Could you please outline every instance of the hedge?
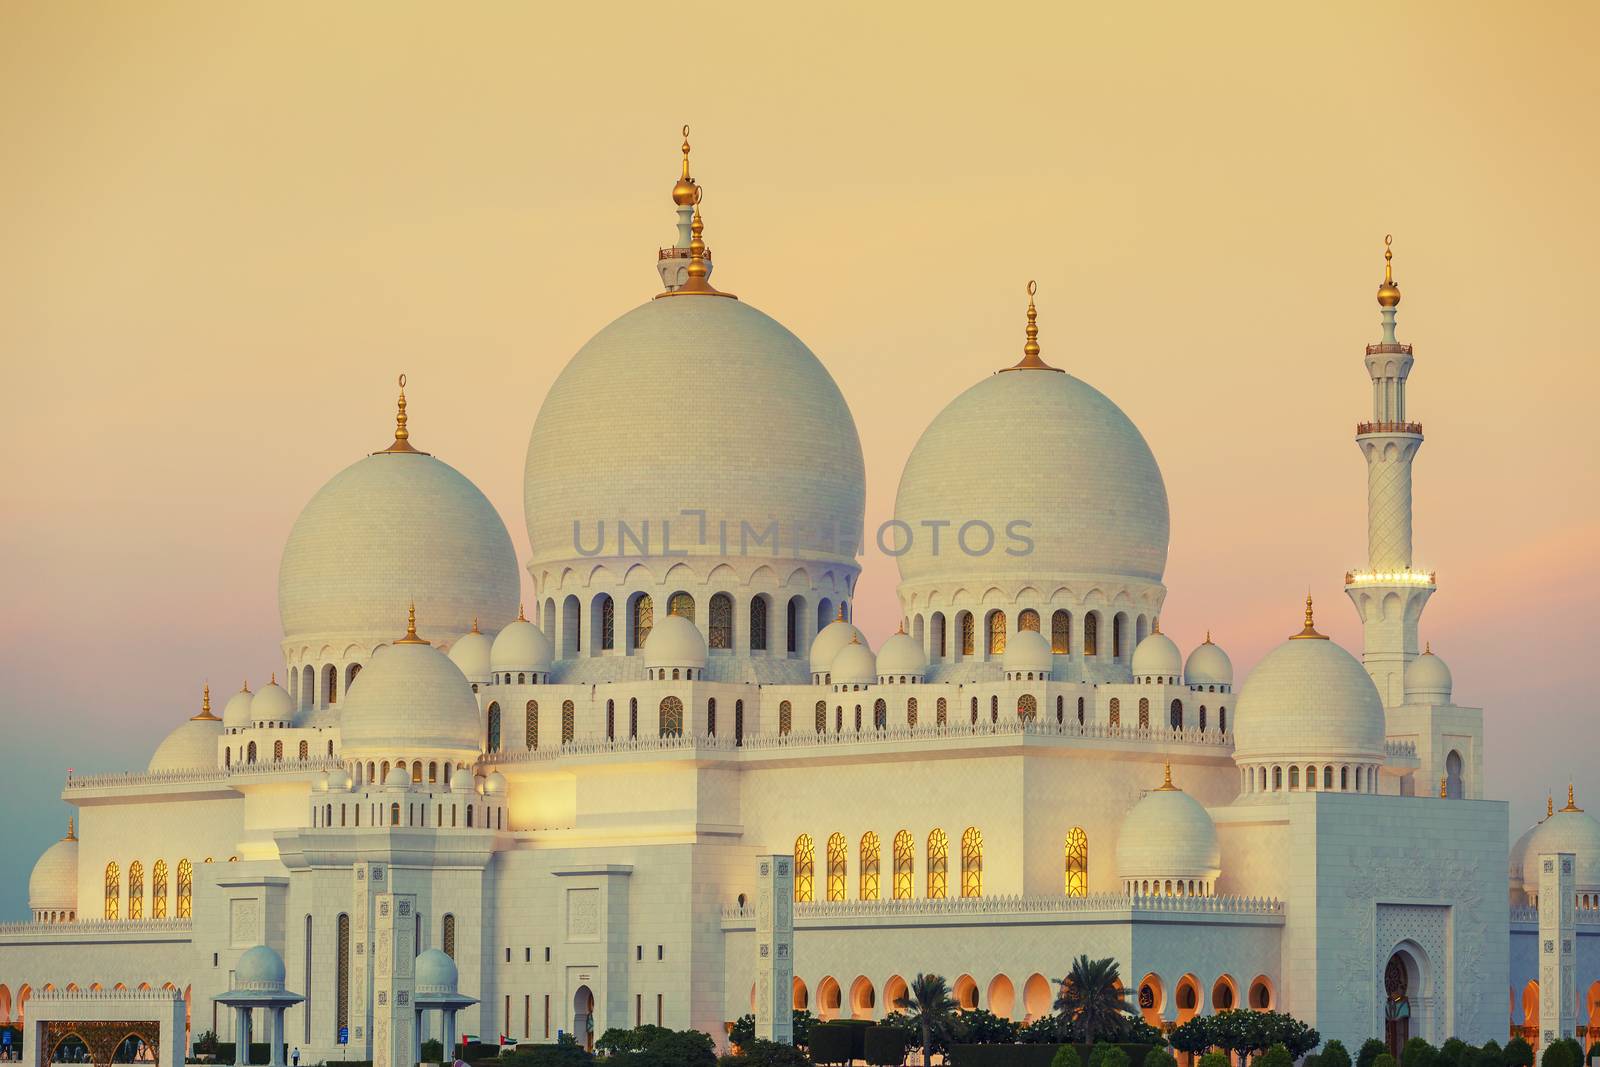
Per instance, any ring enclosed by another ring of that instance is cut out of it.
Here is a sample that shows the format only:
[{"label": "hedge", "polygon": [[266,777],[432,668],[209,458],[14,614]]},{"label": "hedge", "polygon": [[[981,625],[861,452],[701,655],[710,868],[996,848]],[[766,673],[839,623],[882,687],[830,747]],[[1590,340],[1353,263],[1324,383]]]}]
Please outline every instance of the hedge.
[{"label": "hedge", "polygon": [[904,1062],[908,1045],[908,1036],[904,1030],[894,1027],[874,1025],[865,1029],[863,1033],[863,1053],[861,1058],[874,1067],[896,1067]]},{"label": "hedge", "polygon": [[[953,1045],[950,1050],[950,1061],[953,1067],[1050,1067],[1057,1051],[1065,1046],[1057,1044],[990,1044],[986,1045]],[[1143,1064],[1145,1058],[1155,1046],[1147,1044],[1121,1044],[1116,1046],[1126,1054],[1130,1064]],[[1094,1046],[1082,1044],[1071,1045],[1085,1067]]]}]

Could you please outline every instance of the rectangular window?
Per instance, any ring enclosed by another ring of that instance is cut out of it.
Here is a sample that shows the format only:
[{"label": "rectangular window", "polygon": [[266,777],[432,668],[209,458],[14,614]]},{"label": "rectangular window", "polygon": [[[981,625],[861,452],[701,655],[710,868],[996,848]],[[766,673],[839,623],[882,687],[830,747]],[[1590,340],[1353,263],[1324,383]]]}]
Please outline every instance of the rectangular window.
[{"label": "rectangular window", "polygon": [[658,945],[657,959],[659,961],[664,959],[664,946]]},{"label": "rectangular window", "polygon": [[531,962],[531,947],[525,947],[525,963]]},{"label": "rectangular window", "polygon": [[551,960],[551,948],[547,946],[544,950],[544,958],[546,963],[549,963]]},{"label": "rectangular window", "polygon": [[658,993],[656,999],[656,1025],[659,1027],[664,1025],[663,1021],[664,1005],[664,994]]},{"label": "rectangular window", "polygon": [[550,1036],[550,998],[549,994],[544,994],[544,1036],[547,1040]]},{"label": "rectangular window", "polygon": [[[642,1020],[642,994],[636,994],[636,1019],[635,1023],[636,1027],[643,1025]],[[214,1017],[215,1015],[215,1002],[214,1004]]]},{"label": "rectangular window", "polygon": [[642,945],[636,945],[636,960],[642,961]]},{"label": "rectangular window", "polygon": [[511,960],[511,949],[508,945],[505,949],[505,962],[510,964]]},{"label": "rectangular window", "polygon": [[504,998],[505,1005],[504,1009],[503,1024],[508,1037],[511,1027],[511,1002],[510,995],[506,994]]},{"label": "rectangular window", "polygon": [[524,999],[524,1022],[523,1033],[525,1037],[531,1033],[531,995],[525,994]]}]

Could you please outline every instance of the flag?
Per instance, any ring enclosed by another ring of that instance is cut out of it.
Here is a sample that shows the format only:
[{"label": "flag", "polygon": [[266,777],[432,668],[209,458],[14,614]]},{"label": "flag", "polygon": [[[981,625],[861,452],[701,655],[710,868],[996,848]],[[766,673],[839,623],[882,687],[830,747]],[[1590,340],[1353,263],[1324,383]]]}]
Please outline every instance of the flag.
[{"label": "flag", "polygon": [[499,1045],[503,1047],[504,1046],[516,1044],[515,1043],[512,1038],[502,1032],[499,1036]]}]

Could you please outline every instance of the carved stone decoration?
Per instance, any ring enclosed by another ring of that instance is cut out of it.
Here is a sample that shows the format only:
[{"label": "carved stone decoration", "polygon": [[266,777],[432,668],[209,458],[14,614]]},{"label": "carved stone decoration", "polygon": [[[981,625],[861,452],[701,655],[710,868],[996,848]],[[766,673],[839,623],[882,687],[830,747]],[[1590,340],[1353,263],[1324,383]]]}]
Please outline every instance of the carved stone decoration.
[{"label": "carved stone decoration", "polygon": [[61,1020],[45,1022],[44,1048],[48,1051],[43,1062],[53,1063],[61,1043],[74,1036],[86,1046],[90,1063],[97,1067],[106,1067],[111,1064],[118,1049],[130,1037],[140,1040],[148,1049],[152,1060],[159,1061],[159,1023],[155,1021],[72,1021]]}]

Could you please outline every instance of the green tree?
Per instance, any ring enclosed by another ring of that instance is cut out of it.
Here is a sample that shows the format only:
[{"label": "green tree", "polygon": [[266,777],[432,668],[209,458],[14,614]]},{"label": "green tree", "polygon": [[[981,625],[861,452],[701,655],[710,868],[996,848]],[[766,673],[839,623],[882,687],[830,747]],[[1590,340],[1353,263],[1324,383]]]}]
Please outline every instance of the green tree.
[{"label": "green tree", "polygon": [[1106,1043],[1095,1044],[1089,1058],[1087,1067],[1129,1067],[1129,1058],[1126,1052],[1117,1045]]},{"label": "green tree", "polygon": [[1051,1060],[1050,1067],[1083,1067],[1083,1061],[1076,1047],[1069,1044],[1064,1044],[1059,1047]]},{"label": "green tree", "polygon": [[945,979],[940,975],[919,973],[907,988],[906,992],[897,999],[894,1006],[907,1013],[908,1018],[918,1029],[924,1064],[929,1063],[937,1042],[942,1045],[948,1037],[955,1007]]},{"label": "green tree", "polygon": [[1126,1017],[1135,1013],[1128,1001],[1126,991],[1121,988],[1118,964],[1110,958],[1091,961],[1085,953],[1075,960],[1068,975],[1062,979],[1054,1006],[1071,1024],[1084,1043],[1093,1044],[1097,1037],[1113,1031]]},{"label": "green tree", "polygon": [[1508,1041],[1504,1049],[1503,1057],[1506,1067],[1532,1067],[1534,1060],[1534,1053],[1532,1047],[1524,1038],[1517,1036]]},{"label": "green tree", "polygon": [[1205,1053],[1200,1059],[1198,1067],[1232,1067],[1227,1053],[1213,1051]]},{"label": "green tree", "polygon": [[1431,1044],[1421,1037],[1413,1037],[1406,1042],[1402,1049],[1400,1059],[1400,1067],[1442,1067],[1439,1061],[1439,1053]]},{"label": "green tree", "polygon": [[1327,1042],[1319,1056],[1318,1061],[1319,1067],[1352,1067],[1349,1054],[1342,1042],[1337,1039],[1332,1039]]},{"label": "green tree", "polygon": [[1581,1067],[1581,1065],[1573,1056],[1570,1046],[1565,1041],[1553,1041],[1544,1050],[1540,1058],[1540,1067]]},{"label": "green tree", "polygon": [[1143,1067],[1178,1067],[1176,1059],[1171,1052],[1165,1048],[1158,1046],[1151,1049],[1146,1055],[1143,1061]]},{"label": "green tree", "polygon": [[788,1044],[752,1038],[748,1045],[741,1045],[739,1054],[722,1057],[718,1062],[718,1067],[810,1067],[811,1061],[797,1048]]},{"label": "green tree", "polygon": [[730,1042],[741,1050],[755,1040],[755,1026],[756,1020],[753,1013],[747,1013],[735,1021],[730,1031]]},{"label": "green tree", "polygon": [[1452,1037],[1442,1043],[1439,1049],[1439,1055],[1442,1062],[1441,1067],[1470,1067],[1470,1059],[1474,1051],[1470,1045],[1458,1038]]},{"label": "green tree", "polygon": [[1257,1067],[1293,1067],[1294,1059],[1287,1047],[1280,1043],[1275,1043],[1265,1050],[1263,1054],[1254,1061]]},{"label": "green tree", "polygon": [[1196,1015],[1172,1031],[1166,1038],[1173,1049],[1190,1054],[1191,1062],[1195,1055],[1204,1053],[1219,1045],[1214,1032],[1215,1028],[1212,1021],[1216,1016]]},{"label": "green tree", "polygon": [[1372,1063],[1372,1067],[1399,1067],[1393,1056],[1385,1050],[1375,1057]]},{"label": "green tree", "polygon": [[794,1045],[801,1048],[809,1048],[809,1035],[811,1028],[817,1021],[815,1016],[808,1010],[796,1009],[792,1015],[792,1034]]},{"label": "green tree", "polygon": [[1503,1053],[1495,1043],[1491,1042],[1478,1050],[1472,1055],[1470,1067],[1504,1067]]},{"label": "green tree", "polygon": [[975,1009],[959,1013],[955,1021],[955,1031],[962,1041],[973,1044],[1011,1044],[1016,1042],[1018,1026],[1013,1021],[999,1017],[986,1009]]},{"label": "green tree", "polygon": [[1384,1041],[1374,1038],[1369,1038],[1361,1046],[1358,1052],[1356,1067],[1373,1067],[1377,1057],[1387,1052],[1387,1047]]}]

